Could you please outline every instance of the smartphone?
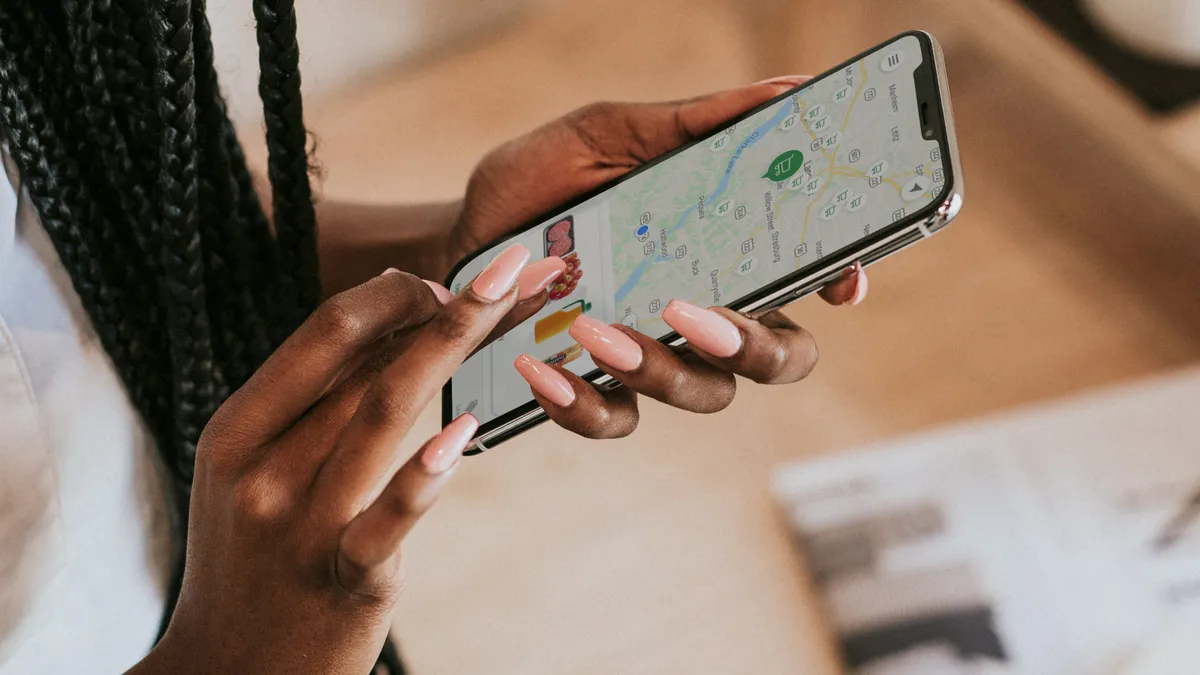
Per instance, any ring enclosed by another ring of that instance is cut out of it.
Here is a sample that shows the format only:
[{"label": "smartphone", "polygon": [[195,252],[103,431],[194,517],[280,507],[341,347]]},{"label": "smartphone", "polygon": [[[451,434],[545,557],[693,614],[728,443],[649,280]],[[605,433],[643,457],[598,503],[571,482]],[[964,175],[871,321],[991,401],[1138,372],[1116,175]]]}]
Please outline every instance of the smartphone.
[{"label": "smartphone", "polygon": [[608,323],[620,322],[673,346],[685,343],[661,318],[661,312],[674,297],[703,306],[722,305],[755,316],[781,307],[821,288],[857,261],[867,265],[923,239],[945,226],[961,209],[963,189],[942,52],[931,34],[915,31],[898,36],[724,124],[721,129],[657,159],[561,207],[457,264],[445,285],[457,294],[503,248],[518,241],[539,256],[561,256],[569,266],[550,290],[548,303],[536,316],[466,360],[443,391],[443,424],[468,411],[482,423],[466,454],[478,454],[548,419],[513,366],[514,358],[525,353],[574,372],[600,388],[619,384],[597,368],[566,330],[583,313]]}]

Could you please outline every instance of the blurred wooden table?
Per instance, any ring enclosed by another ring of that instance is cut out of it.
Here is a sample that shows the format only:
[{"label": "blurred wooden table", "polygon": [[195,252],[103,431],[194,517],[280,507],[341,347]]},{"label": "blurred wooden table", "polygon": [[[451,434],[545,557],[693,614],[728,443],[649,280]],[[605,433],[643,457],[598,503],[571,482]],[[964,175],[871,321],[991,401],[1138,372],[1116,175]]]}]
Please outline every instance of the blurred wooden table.
[{"label": "blurred wooden table", "polygon": [[[396,627],[415,672],[513,674],[834,673],[837,661],[801,568],[767,493],[769,471],[779,463],[1194,362],[1200,354],[1200,195],[1195,174],[1166,148],[1132,104],[1020,14],[994,2],[851,2],[824,0],[793,3],[662,0],[556,3],[513,30],[469,50],[398,72],[311,109],[331,196],[386,202],[458,196],[469,169],[487,148],[540,122],[594,99],[650,100],[686,96],[782,72],[818,72],[890,35],[912,27],[929,28],[947,45],[967,186],[967,206],[957,223],[927,243],[872,269],[871,296],[859,309],[831,308],[811,299],[789,311],[818,336],[823,362],[807,382],[783,388],[744,386],[731,410],[709,417],[690,416],[647,402],[638,434],[622,441],[593,444],[547,426],[463,466],[445,499],[416,532],[408,549],[409,586]],[[429,410],[413,440],[432,434],[438,420]]]}]

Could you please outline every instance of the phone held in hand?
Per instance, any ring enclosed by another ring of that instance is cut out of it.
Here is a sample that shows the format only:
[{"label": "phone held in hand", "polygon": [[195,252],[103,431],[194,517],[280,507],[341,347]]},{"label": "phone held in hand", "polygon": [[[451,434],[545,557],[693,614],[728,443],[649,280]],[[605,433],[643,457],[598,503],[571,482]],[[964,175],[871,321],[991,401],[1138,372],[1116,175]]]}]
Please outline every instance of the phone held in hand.
[{"label": "phone held in hand", "polygon": [[676,298],[703,306],[726,306],[755,317],[789,304],[833,281],[857,261],[866,266],[932,235],[957,215],[964,197],[942,51],[931,34],[906,32],[726,123],[723,128],[659,158],[583,196],[465,259],[451,271],[446,285],[457,294],[504,246],[520,241],[538,256],[560,256],[568,269],[550,289],[547,305],[534,317],[468,359],[443,390],[443,424],[468,411],[482,423],[468,454],[477,454],[548,419],[513,366],[514,359],[524,353],[568,369],[601,388],[619,384],[599,369],[565,329],[583,313],[607,323],[620,322],[672,346],[685,343],[660,317],[668,302]]}]

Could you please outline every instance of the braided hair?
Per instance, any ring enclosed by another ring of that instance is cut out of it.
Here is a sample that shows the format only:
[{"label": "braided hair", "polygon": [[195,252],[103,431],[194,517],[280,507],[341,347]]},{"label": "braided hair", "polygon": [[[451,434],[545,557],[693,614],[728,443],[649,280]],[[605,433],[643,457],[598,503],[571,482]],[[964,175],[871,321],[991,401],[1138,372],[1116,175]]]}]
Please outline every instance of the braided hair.
[{"label": "braided hair", "polygon": [[259,48],[260,92],[264,110],[274,231],[261,206],[218,84],[205,0],[0,0],[0,125],[28,193],[98,335],[134,405],[146,423],[169,472],[179,534],[175,570],[163,631],[173,609],[182,579],[182,550],[197,442],[207,421],[231,391],[242,385],[280,342],[314,309],[320,298],[315,220],[300,83],[294,0],[252,0]]}]

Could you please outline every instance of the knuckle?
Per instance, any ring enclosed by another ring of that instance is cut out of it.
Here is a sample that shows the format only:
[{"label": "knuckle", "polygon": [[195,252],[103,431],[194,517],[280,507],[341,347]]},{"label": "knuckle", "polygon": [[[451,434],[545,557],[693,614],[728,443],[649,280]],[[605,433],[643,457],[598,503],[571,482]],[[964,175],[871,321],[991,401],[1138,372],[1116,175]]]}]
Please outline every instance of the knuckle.
[{"label": "knuckle", "polygon": [[810,334],[804,332],[796,340],[776,342],[761,353],[760,364],[752,379],[765,384],[784,383],[798,381],[808,376],[815,367],[818,360],[818,352],[815,341]]},{"label": "knuckle", "polygon": [[356,304],[350,296],[345,293],[341,293],[332,297],[321,304],[313,315],[314,322],[321,328],[321,332],[337,343],[354,343],[360,340],[367,328],[366,323],[357,310]]},{"label": "knuckle", "polygon": [[781,343],[777,342],[762,352],[760,363],[754,379],[760,383],[769,383],[777,381],[786,372],[791,356],[789,349]]},{"label": "knuckle", "polygon": [[620,421],[612,425],[610,434],[610,438],[622,438],[630,436],[637,428],[639,423],[639,412],[634,408],[629,415],[623,416]]},{"label": "knuckle", "polygon": [[660,391],[663,402],[674,403],[684,400],[690,396],[692,392],[691,379],[687,371],[683,367],[671,368],[660,385]]},{"label": "knuckle", "polygon": [[708,401],[708,405],[700,412],[713,413],[724,410],[730,406],[736,397],[736,381],[733,377],[729,377],[722,380],[710,388],[712,394]]},{"label": "knuckle", "polygon": [[370,355],[359,367],[353,376],[359,381],[373,381],[378,376],[402,354],[405,346],[399,341],[393,338],[387,340],[370,354]]},{"label": "knuckle", "polygon": [[347,590],[357,590],[369,571],[369,565],[365,562],[368,558],[368,552],[364,549],[366,545],[360,537],[343,537],[339,543],[336,574],[337,578]]},{"label": "knuckle", "polygon": [[608,120],[616,116],[620,109],[620,105],[611,101],[596,101],[585,105],[578,109],[575,114],[576,119],[582,123],[593,123]]},{"label": "knuckle", "polygon": [[229,414],[223,412],[226,406],[222,405],[213,415],[202,431],[197,443],[197,461],[203,457],[213,461],[221,456],[220,448],[224,445],[222,439],[226,434],[230,423]]},{"label": "knuckle", "polygon": [[384,492],[379,501],[382,505],[393,518],[403,518],[422,513],[430,504],[423,502],[432,500],[422,499],[421,495],[405,490],[390,488]]},{"label": "knuckle", "polygon": [[207,472],[221,482],[226,482],[239,476],[241,469],[241,461],[240,454],[229,449],[222,443],[213,439],[210,430],[213,426],[211,422],[202,433],[196,449],[195,470],[197,475],[203,472]]},{"label": "knuckle", "polygon": [[429,324],[429,328],[439,342],[443,343],[450,349],[456,349],[468,348],[478,340],[479,326],[474,314],[462,303],[458,303],[455,307],[450,307],[438,314],[436,318]]},{"label": "knuckle", "polygon": [[372,554],[370,544],[344,540],[340,543],[335,572],[337,582],[364,618],[377,619],[391,609],[406,586],[406,573],[401,552],[397,551],[391,559],[382,563],[367,562]]},{"label": "knuckle", "polygon": [[242,521],[256,525],[267,525],[279,522],[288,512],[291,506],[287,491],[271,483],[262,472],[246,476],[235,485],[233,493],[234,510]]},{"label": "knuckle", "polygon": [[392,311],[402,319],[402,323],[409,325],[426,321],[442,307],[429,288],[418,276],[402,271],[381,275],[378,279],[391,288],[386,291],[388,297],[395,306]]},{"label": "knuckle", "polygon": [[769,357],[767,362],[768,372],[772,377],[778,377],[786,371],[793,358],[800,355],[794,353],[786,346],[782,344],[776,344],[768,352]]},{"label": "knuckle", "polygon": [[604,405],[591,408],[589,416],[578,425],[577,433],[589,439],[614,439],[629,436],[637,428],[639,417],[639,412],[635,399],[629,398],[610,400]]},{"label": "knuckle", "polygon": [[605,160],[621,155],[621,149],[613,141],[613,129],[617,126],[616,122],[622,118],[624,110],[621,104],[607,101],[600,101],[583,106],[567,116],[566,121],[568,127],[593,154]]},{"label": "knuckle", "polygon": [[438,499],[440,491],[436,489],[396,490],[392,489],[387,491],[393,494],[386,498],[385,507],[393,519],[400,520],[413,520],[422,518],[434,505]]},{"label": "knuckle", "polygon": [[372,427],[382,427],[392,425],[394,421],[402,418],[407,408],[406,403],[411,397],[404,383],[387,378],[380,378],[364,397],[360,403],[358,413],[363,423]]},{"label": "knuckle", "polygon": [[219,476],[237,476],[241,471],[245,458],[257,444],[251,431],[237,413],[237,401],[240,397],[235,393],[213,415],[203,429],[197,443],[196,456],[197,467],[204,466],[211,467]]},{"label": "knuckle", "polygon": [[613,415],[610,409],[606,407],[597,407],[580,425],[579,433],[585,437],[591,439],[600,439],[607,438],[611,425]]},{"label": "knuckle", "polygon": [[593,406],[581,406],[577,407],[563,418],[556,420],[559,425],[571,432],[588,439],[597,440],[611,437],[609,431],[614,414],[607,403]]}]

